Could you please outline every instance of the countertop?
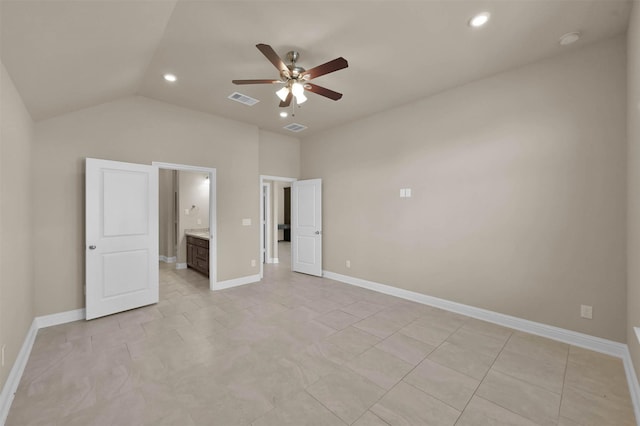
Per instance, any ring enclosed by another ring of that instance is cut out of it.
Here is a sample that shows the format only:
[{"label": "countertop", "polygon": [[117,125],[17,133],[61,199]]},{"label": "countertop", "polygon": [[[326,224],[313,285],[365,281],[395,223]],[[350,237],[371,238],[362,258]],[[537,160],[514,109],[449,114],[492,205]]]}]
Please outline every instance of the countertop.
[{"label": "countertop", "polygon": [[209,240],[209,231],[207,230],[185,230],[185,235],[194,237],[202,239]]}]

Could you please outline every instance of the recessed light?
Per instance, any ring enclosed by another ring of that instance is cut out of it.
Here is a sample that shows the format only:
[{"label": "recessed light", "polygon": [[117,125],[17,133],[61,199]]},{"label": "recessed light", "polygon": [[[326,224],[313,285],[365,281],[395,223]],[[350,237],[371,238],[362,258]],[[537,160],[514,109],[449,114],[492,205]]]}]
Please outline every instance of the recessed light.
[{"label": "recessed light", "polygon": [[486,12],[482,12],[474,16],[469,20],[469,24],[471,27],[478,28],[483,26],[489,21],[490,17],[490,13]]},{"label": "recessed light", "polygon": [[169,82],[174,82],[178,79],[177,78],[174,74],[168,73],[167,73],[163,75],[164,79]]},{"label": "recessed light", "polygon": [[560,37],[559,42],[560,45],[565,46],[572,44],[576,42],[580,39],[580,35],[581,36],[579,32],[572,32],[565,34]]},{"label": "recessed light", "polygon": [[289,115],[288,114],[286,111],[283,111],[279,113],[280,117],[285,118]]},{"label": "recessed light", "polygon": [[469,20],[469,26],[475,28],[479,28],[488,22],[491,15],[489,12],[481,12],[483,13],[479,13]]}]

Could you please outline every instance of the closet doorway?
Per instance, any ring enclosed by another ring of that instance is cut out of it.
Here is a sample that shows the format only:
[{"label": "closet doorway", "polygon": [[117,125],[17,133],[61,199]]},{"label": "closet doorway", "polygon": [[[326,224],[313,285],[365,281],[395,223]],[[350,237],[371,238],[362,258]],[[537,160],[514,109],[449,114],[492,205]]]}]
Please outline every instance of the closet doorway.
[{"label": "closet doorway", "polygon": [[289,200],[289,205],[285,207],[285,188],[290,192],[291,184],[298,179],[294,178],[263,175],[260,176],[260,224],[260,252],[262,261],[260,265],[260,277],[263,277],[265,263],[280,263],[278,245],[278,241],[283,241],[290,240],[291,231],[290,228],[290,197]]}]

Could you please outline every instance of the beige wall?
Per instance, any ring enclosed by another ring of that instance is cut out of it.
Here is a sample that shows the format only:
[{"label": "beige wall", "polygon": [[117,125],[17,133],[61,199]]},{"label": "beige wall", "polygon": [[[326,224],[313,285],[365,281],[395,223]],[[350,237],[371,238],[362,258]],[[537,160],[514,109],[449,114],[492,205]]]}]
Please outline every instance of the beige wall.
[{"label": "beige wall", "polygon": [[[259,268],[251,266],[251,259],[259,259],[258,204],[259,190],[258,131],[256,127],[140,97],[130,97],[36,123],[34,148],[35,252],[32,265],[35,272],[36,315],[45,315],[84,307],[83,287],[84,279],[84,157],[91,157],[149,164],[156,161],[217,168],[218,281],[258,274]],[[242,218],[252,218],[252,226],[242,226]]]},{"label": "beige wall", "polygon": [[[302,178],[323,178],[324,269],[622,342],[626,341],[625,224],[626,210],[625,41],[620,37],[488,78],[302,140]],[[593,305],[593,321],[579,318],[580,304]],[[399,188],[413,188],[413,198],[399,198]],[[345,260],[351,260],[351,269],[345,268]]]},{"label": "beige wall", "polygon": [[178,250],[177,263],[186,263],[186,244],[185,231],[191,229],[202,229],[209,228],[209,181],[205,179],[206,174],[186,171],[178,171],[177,182],[178,180],[178,216],[179,220],[178,235]]},{"label": "beige wall", "polygon": [[259,148],[260,152],[260,174],[274,176],[296,178],[300,177],[300,140],[293,137],[278,134],[263,130],[259,130],[260,140]]},{"label": "beige wall", "polygon": [[31,188],[33,177],[31,159],[34,125],[13,83],[4,66],[0,63],[0,237],[0,346],[6,345],[4,367],[0,367],[0,390],[4,386],[9,372],[15,361],[34,316],[33,269],[33,249],[31,228],[33,224],[33,208]]},{"label": "beige wall", "polygon": [[175,170],[161,169],[159,171],[159,254],[168,258],[176,257],[175,250],[175,217],[174,204],[175,182]]},{"label": "beige wall", "polygon": [[628,87],[627,91],[628,109],[627,120],[628,142],[628,258],[627,328],[627,340],[636,372],[640,376],[640,346],[634,332],[633,327],[640,327],[640,4],[637,0],[633,6],[627,38],[627,59],[628,63],[627,74]]}]

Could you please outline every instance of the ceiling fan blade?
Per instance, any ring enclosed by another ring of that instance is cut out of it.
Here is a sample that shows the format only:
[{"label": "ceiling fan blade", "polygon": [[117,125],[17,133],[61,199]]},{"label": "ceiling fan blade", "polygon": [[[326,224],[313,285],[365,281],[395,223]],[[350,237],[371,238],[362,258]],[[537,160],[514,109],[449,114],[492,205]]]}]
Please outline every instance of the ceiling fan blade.
[{"label": "ceiling fan blade", "polygon": [[252,80],[232,80],[232,83],[237,85],[250,84],[270,84],[281,83],[283,82],[279,80],[265,79],[256,79]]},{"label": "ceiling fan blade", "polygon": [[343,69],[348,67],[348,61],[342,57],[340,57],[330,61],[306,71],[303,75],[303,77],[309,76],[307,78],[308,80],[333,72]]},{"label": "ceiling fan blade", "polygon": [[284,101],[281,101],[279,105],[281,107],[288,107],[291,103],[293,96],[293,95],[290,91],[289,93]]},{"label": "ceiling fan blade", "polygon": [[333,100],[336,101],[342,98],[342,94],[326,88],[310,83],[306,83],[304,86],[306,90]]},{"label": "ceiling fan blade", "polygon": [[270,45],[264,44],[257,44],[256,46],[265,57],[279,70],[281,75],[289,76],[290,74],[289,68],[286,65]]}]

